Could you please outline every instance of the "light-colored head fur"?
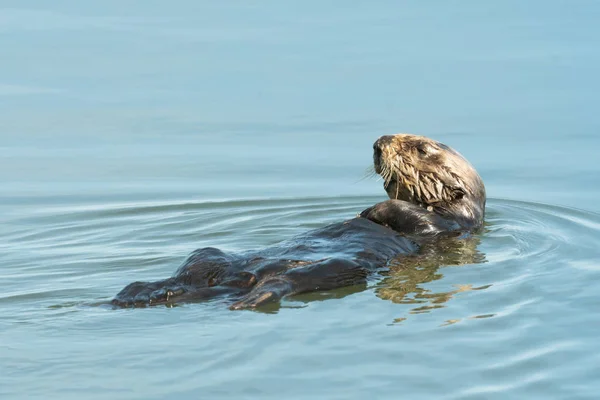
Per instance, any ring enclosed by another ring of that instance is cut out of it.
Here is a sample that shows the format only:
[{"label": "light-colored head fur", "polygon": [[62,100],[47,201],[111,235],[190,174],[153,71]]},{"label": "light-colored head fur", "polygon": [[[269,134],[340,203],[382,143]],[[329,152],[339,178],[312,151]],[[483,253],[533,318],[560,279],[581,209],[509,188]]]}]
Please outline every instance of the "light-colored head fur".
[{"label": "light-colored head fur", "polygon": [[384,187],[390,198],[411,202],[443,216],[461,220],[466,220],[480,224],[483,220],[486,197],[483,181],[470,163],[457,152],[449,147],[427,137],[408,134],[381,136],[374,144],[374,162],[375,172],[381,175],[384,181]]}]

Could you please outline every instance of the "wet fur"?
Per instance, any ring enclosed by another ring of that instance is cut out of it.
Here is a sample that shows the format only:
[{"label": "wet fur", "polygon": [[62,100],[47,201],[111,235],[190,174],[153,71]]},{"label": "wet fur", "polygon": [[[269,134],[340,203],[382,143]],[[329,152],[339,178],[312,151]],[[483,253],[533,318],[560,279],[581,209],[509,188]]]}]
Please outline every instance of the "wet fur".
[{"label": "wet fur", "polygon": [[240,253],[228,253],[209,247],[194,251],[171,278],[154,282],[135,282],[127,286],[112,299],[112,304],[119,307],[143,306],[205,300],[216,298],[228,298],[232,309],[253,308],[280,300],[283,296],[321,290],[327,290],[364,283],[373,272],[384,270],[393,258],[397,264],[400,256],[417,254],[422,245],[430,247],[442,238],[474,231],[482,226],[485,207],[485,189],[479,175],[461,155],[447,146],[422,136],[400,134],[380,137],[374,144],[374,169],[384,180],[384,187],[390,199],[368,208],[353,219],[314,230],[265,249]]}]

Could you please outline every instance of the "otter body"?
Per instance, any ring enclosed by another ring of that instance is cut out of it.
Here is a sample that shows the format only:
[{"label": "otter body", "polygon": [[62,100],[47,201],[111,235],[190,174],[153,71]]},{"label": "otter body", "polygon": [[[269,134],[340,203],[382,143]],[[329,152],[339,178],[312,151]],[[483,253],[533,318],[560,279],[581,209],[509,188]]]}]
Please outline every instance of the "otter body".
[{"label": "otter body", "polygon": [[141,306],[197,301],[223,296],[232,298],[232,309],[254,308],[289,295],[336,288],[364,283],[369,275],[385,267],[390,259],[419,252],[420,245],[434,243],[442,237],[456,236],[479,229],[483,222],[485,203],[485,191],[482,181],[467,161],[455,151],[442,144],[421,136],[399,134],[379,138],[374,144],[374,169],[384,178],[384,186],[390,198],[365,210],[353,219],[310,231],[265,249],[240,253],[226,253],[218,249],[209,247],[194,251],[171,278],[154,282],[135,282],[125,287],[112,301],[113,305],[122,307]]}]

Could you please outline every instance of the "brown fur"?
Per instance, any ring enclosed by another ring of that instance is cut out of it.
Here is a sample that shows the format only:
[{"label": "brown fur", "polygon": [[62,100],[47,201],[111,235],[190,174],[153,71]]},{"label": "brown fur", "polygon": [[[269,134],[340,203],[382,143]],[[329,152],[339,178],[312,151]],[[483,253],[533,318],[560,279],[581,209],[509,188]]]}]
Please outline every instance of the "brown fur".
[{"label": "brown fur", "polygon": [[380,137],[374,144],[374,170],[384,178],[384,187],[390,199],[403,200],[420,206],[441,216],[459,220],[479,221],[479,226],[483,220],[486,197],[484,184],[477,172],[463,156],[447,146],[427,137],[409,134],[398,134]]}]

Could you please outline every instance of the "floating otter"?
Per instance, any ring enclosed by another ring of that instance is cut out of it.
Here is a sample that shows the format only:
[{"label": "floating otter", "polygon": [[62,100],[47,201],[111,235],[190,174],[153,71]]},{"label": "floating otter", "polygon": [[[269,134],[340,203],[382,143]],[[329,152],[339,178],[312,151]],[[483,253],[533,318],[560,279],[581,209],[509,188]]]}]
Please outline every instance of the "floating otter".
[{"label": "floating otter", "polygon": [[284,296],[320,290],[327,290],[366,282],[370,274],[385,269],[389,261],[401,262],[403,255],[415,255],[422,246],[435,247],[435,243],[451,237],[460,237],[479,229],[483,225],[486,197],[483,182],[473,167],[457,152],[445,145],[426,137],[406,134],[382,136],[374,144],[374,169],[383,179],[385,189],[390,199],[366,209],[355,218],[311,231],[264,249],[239,253],[228,253],[209,247],[194,251],[170,279],[153,282],[134,282],[120,291],[112,301],[113,305],[120,307],[138,307],[205,300],[219,296],[230,298],[230,309],[251,309],[280,299]]}]

